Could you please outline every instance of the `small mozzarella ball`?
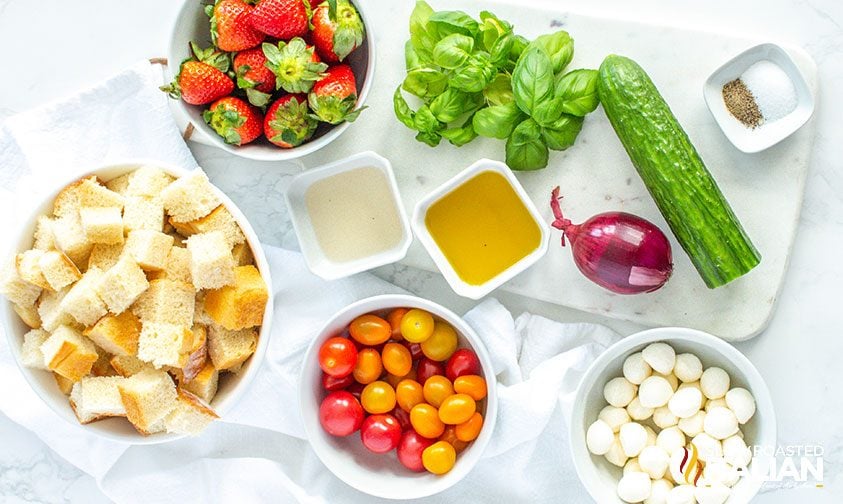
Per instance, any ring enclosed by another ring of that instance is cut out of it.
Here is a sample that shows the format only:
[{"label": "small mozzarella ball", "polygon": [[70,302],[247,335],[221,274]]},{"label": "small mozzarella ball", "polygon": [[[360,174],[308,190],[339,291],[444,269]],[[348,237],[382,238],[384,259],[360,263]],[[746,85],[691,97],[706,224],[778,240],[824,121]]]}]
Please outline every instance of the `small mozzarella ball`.
[{"label": "small mozzarella ball", "polygon": [[636,390],[634,385],[626,379],[622,377],[618,377],[609,381],[604,388],[604,397],[610,405],[621,408],[626,407],[632,400],[635,396]]},{"label": "small mozzarella ball", "polygon": [[749,421],[755,413],[756,409],[755,401],[751,393],[747,390],[743,388],[733,388],[726,393],[725,398],[726,403],[733,412],[737,418],[739,423],[743,425]]},{"label": "small mozzarella ball", "polygon": [[685,388],[680,388],[671,398],[668,403],[668,407],[673,414],[679,418],[683,419],[692,417],[701,409],[703,397],[701,392],[695,388],[690,386]]},{"label": "small mozzarella ball", "polygon": [[731,493],[730,489],[724,485],[715,482],[714,484],[697,486],[694,495],[698,504],[723,504],[729,497]]},{"label": "small mozzarella ball", "polygon": [[721,440],[725,439],[736,434],[739,430],[738,421],[734,413],[729,408],[718,407],[710,410],[706,415],[704,422],[704,431],[708,434],[716,439]]},{"label": "small mozzarella ball", "polygon": [[645,447],[654,446],[656,445],[657,435],[653,429],[646,425],[644,427],[647,434],[647,439]]},{"label": "small mozzarella ball", "polygon": [[629,472],[622,477],[618,484],[617,491],[619,497],[624,501],[630,503],[638,503],[642,502],[650,496],[651,492],[651,479],[646,473],[640,472]]},{"label": "small mozzarella ball", "polygon": [[646,420],[652,416],[654,412],[654,408],[647,408],[641,405],[639,397],[635,397],[629,404],[626,409],[630,418],[633,420],[640,421]]},{"label": "small mozzarella ball", "polygon": [[644,360],[641,352],[638,352],[629,356],[624,362],[623,367],[623,376],[629,381],[634,384],[639,385],[652,374],[652,368]]},{"label": "small mozzarella ball", "polygon": [[654,343],[647,346],[642,352],[643,360],[654,370],[662,374],[668,374],[672,372],[675,365],[676,355],[674,349],[669,345],[665,343]]},{"label": "small mozzarella ball", "polygon": [[670,462],[670,457],[667,451],[657,446],[648,446],[641,451],[638,458],[638,463],[642,470],[648,474],[653,479],[661,479],[667,470]]},{"label": "small mozzarella ball", "polygon": [[704,431],[704,421],[707,414],[703,411],[698,411],[696,414],[686,419],[680,419],[678,423],[678,428],[688,436],[692,437]]},{"label": "small mozzarella ball", "polygon": [[617,433],[622,425],[630,421],[630,417],[625,408],[622,408],[609,405],[602,409],[598,416],[599,419],[604,421],[611,427],[613,432]]},{"label": "small mozzarella ball", "polygon": [[746,468],[752,460],[752,452],[750,448],[748,448],[744,440],[740,437],[736,435],[728,438],[722,441],[723,454],[725,461],[735,467]]},{"label": "small mozzarella ball", "polygon": [[643,381],[639,389],[639,399],[642,406],[649,408],[657,408],[666,405],[673,394],[673,390],[670,384],[665,378],[657,376],[651,376]]},{"label": "small mozzarella ball", "polygon": [[730,386],[730,377],[723,369],[716,367],[710,367],[704,371],[700,379],[700,383],[703,394],[709,399],[716,399],[724,397],[728,391]]},{"label": "small mozzarella ball", "polygon": [[636,457],[646,446],[648,436],[644,427],[640,424],[634,422],[630,422],[621,427],[619,435],[621,445],[627,457]]},{"label": "small mozzarella ball", "polygon": [[679,419],[673,414],[667,406],[663,406],[654,410],[652,418],[656,426],[662,429],[677,425]]},{"label": "small mozzarella ball", "polygon": [[614,433],[609,425],[602,420],[597,419],[588,429],[586,435],[586,440],[587,446],[590,452],[596,455],[605,455],[609,450],[614,439]]},{"label": "small mozzarella ball", "polygon": [[669,493],[674,486],[668,479],[660,479],[652,482],[651,487],[651,494],[649,498],[644,501],[644,504],[666,504]]},{"label": "small mozzarella ball", "polygon": [[723,460],[715,459],[706,464],[703,474],[703,478],[710,483],[717,483],[722,484],[730,488],[736,484],[740,476],[737,470],[732,466]]},{"label": "small mozzarella ball", "polygon": [[623,468],[623,474],[630,472],[645,472],[641,468],[637,457],[635,458],[629,459]]},{"label": "small mozzarella ball", "polygon": [[624,452],[619,439],[619,435],[615,435],[613,442],[609,450],[605,455],[606,460],[617,467],[624,467],[628,459],[627,455]]},{"label": "small mozzarella ball", "polygon": [[667,504],[696,504],[695,493],[695,488],[691,485],[680,485],[673,488],[668,495]]},{"label": "small mozzarella ball", "polygon": [[677,450],[681,450],[686,444],[686,439],[684,434],[679,428],[674,426],[665,429],[660,432],[657,437],[656,445],[666,451],[669,455],[673,455]]},{"label": "small mozzarella ball", "polygon": [[707,401],[705,407],[705,411],[708,412],[712,409],[716,407],[728,407],[725,398],[721,398]]},{"label": "small mozzarella ball", "polygon": [[696,381],[692,382],[684,382],[679,385],[676,391],[681,390],[687,388],[695,388],[701,392],[700,382],[699,381]]},{"label": "small mozzarella ball", "polygon": [[673,372],[681,382],[693,382],[699,380],[703,372],[702,363],[698,357],[689,353],[684,353],[676,356],[675,366]]},{"label": "small mozzarella ball", "polygon": [[674,392],[678,390],[679,382],[678,378],[672,373],[667,374],[655,373],[654,372],[653,376],[658,376],[663,378],[667,380],[671,387]]},{"label": "small mozzarella ball", "polygon": [[721,442],[706,433],[701,433],[696,436],[691,441],[696,447],[699,453],[698,458],[705,462],[716,459],[721,459],[723,454]]}]

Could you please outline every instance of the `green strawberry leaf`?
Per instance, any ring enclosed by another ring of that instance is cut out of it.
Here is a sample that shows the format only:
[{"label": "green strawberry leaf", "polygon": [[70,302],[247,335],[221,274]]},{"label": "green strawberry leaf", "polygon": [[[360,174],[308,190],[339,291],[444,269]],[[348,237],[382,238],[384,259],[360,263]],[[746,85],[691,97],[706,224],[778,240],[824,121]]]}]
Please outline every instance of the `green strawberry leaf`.
[{"label": "green strawberry leaf", "polygon": [[365,36],[365,29],[359,14],[353,5],[347,0],[339,0],[337,7],[336,17],[331,19],[336,23],[336,28],[333,39],[333,51],[341,62],[354,50],[362,44]]},{"label": "green strawberry leaf", "polygon": [[329,9],[329,19],[335,22],[337,21],[338,13],[338,4],[337,0],[327,0],[328,5]]},{"label": "green strawberry leaf", "polygon": [[250,103],[255,106],[260,108],[264,108],[268,104],[271,99],[271,94],[265,93],[249,87],[246,91],[247,98]]},{"label": "green strawberry leaf", "polygon": [[276,75],[276,89],[283,89],[289,93],[306,93],[311,90],[315,82],[324,77],[324,72],[328,69],[328,65],[324,63],[317,63],[313,61],[313,48],[308,48],[306,42],[299,36],[287,42],[279,41],[277,46],[267,43],[262,44],[263,51],[268,60],[266,66]]}]

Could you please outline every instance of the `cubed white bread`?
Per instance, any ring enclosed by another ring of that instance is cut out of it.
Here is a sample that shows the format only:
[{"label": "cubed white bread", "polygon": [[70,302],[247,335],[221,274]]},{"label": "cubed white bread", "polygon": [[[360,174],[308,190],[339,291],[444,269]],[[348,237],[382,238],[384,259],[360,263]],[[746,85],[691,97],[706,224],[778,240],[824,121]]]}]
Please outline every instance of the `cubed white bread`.
[{"label": "cubed white bread", "polygon": [[207,327],[198,324],[193,326],[192,331],[192,346],[188,353],[184,364],[182,368],[182,375],[185,381],[193,380],[200,371],[204,368],[208,358],[207,345]]},{"label": "cubed white bread", "polygon": [[92,325],[108,313],[106,305],[97,293],[99,284],[103,277],[103,272],[95,267],[87,271],[70,289],[61,301],[60,309],[69,314],[80,324],[87,327]]},{"label": "cubed white bread", "polygon": [[191,284],[167,279],[160,279],[149,282],[149,287],[133,306],[134,313],[144,322],[154,322],[165,323],[187,327],[192,327],[195,305],[195,290]]},{"label": "cubed white bread", "polygon": [[44,364],[49,369],[72,381],[77,381],[90,373],[93,365],[99,356],[93,343],[76,330],[68,326],[60,326],[41,344],[40,349],[44,357]]},{"label": "cubed white bread", "polygon": [[120,376],[129,377],[144,370],[154,370],[154,367],[147,363],[142,361],[135,356],[125,355],[115,355],[109,361],[111,365]]},{"label": "cubed white bread", "polygon": [[234,284],[235,280],[234,270],[235,266],[234,258],[222,232],[218,231],[214,231],[207,233],[196,234],[187,239],[187,248],[191,255],[191,273],[196,289],[215,289]]},{"label": "cubed white bread", "polygon": [[45,359],[40,347],[50,337],[50,333],[41,329],[34,329],[24,335],[24,341],[21,348],[21,362],[24,366],[37,369],[48,369]]},{"label": "cubed white bread", "polygon": [[98,358],[94,363],[91,370],[91,375],[99,377],[106,376],[116,376],[120,374],[111,366],[110,361],[111,356],[107,352],[100,348],[96,347]]},{"label": "cubed white bread", "polygon": [[207,313],[204,306],[206,291],[201,291],[196,294],[195,300],[194,317],[194,323],[209,326],[216,323]]},{"label": "cubed white bread", "polygon": [[54,220],[48,216],[44,215],[40,215],[37,219],[33,240],[33,248],[46,251],[56,248],[55,239],[52,228]]},{"label": "cubed white bread", "polygon": [[241,266],[235,268],[235,281],[234,285],[206,292],[204,307],[206,312],[216,323],[230,330],[234,330],[258,326],[262,323],[263,316],[268,299],[268,292],[267,287],[259,271],[253,266]]},{"label": "cubed white bread", "polygon": [[191,380],[186,380],[182,377],[179,383],[179,388],[186,390],[202,398],[205,402],[210,404],[216,394],[218,386],[219,372],[213,365],[212,362],[207,362],[200,372]]},{"label": "cubed white bread", "polygon": [[50,285],[46,280],[41,269],[39,261],[44,254],[43,250],[31,249],[17,254],[15,261],[19,276],[25,281],[44,289],[51,289]]},{"label": "cubed white bread", "polygon": [[142,196],[128,196],[125,201],[123,217],[123,222],[126,233],[136,230],[145,229],[159,232],[163,230],[165,217],[163,204],[160,199],[155,199]]},{"label": "cubed white bread", "polygon": [[22,279],[19,274],[14,261],[9,261],[4,268],[0,282],[0,293],[13,303],[22,306],[27,306],[34,305],[36,301],[42,292],[41,288]]},{"label": "cubed white bread", "polygon": [[140,433],[147,435],[156,431],[156,424],[167,416],[175,406],[177,394],[175,385],[169,374],[164,371],[150,370],[144,370],[128,378],[117,386],[129,420]]},{"label": "cubed white bread", "polygon": [[105,183],[105,187],[112,191],[117,193],[121,195],[126,195],[127,190],[131,173],[131,172],[111,179]]},{"label": "cubed white bread", "polygon": [[188,327],[166,323],[150,322],[143,322],[138,345],[138,359],[151,363],[157,368],[168,366],[180,368],[187,362],[188,352],[192,349],[193,333]]},{"label": "cubed white bread", "polygon": [[174,245],[170,250],[166,262],[166,266],[163,270],[156,272],[150,272],[149,277],[152,279],[157,279],[166,278],[192,284],[191,267],[191,253],[185,248],[179,247]]},{"label": "cubed white bread", "polygon": [[99,244],[94,244],[91,251],[88,262],[88,268],[98,268],[105,271],[115,265],[123,253],[125,248],[120,244],[109,245]]},{"label": "cubed white bread", "polygon": [[128,236],[126,243],[126,251],[134,257],[140,267],[147,271],[158,271],[163,270],[166,266],[169,253],[174,241],[172,237],[159,231],[141,229],[131,231]]},{"label": "cubed white bread", "polygon": [[39,260],[39,266],[43,275],[51,290],[58,291],[78,280],[81,278],[81,273],[78,268],[68,256],[62,252],[55,250],[50,250],[43,253]]},{"label": "cubed white bread", "polygon": [[62,251],[80,268],[86,264],[92,248],[93,244],[89,242],[85,233],[78,209],[77,211],[66,214],[55,221],[52,227],[57,248]]},{"label": "cubed white bread", "polygon": [[124,240],[124,229],[121,209],[116,207],[83,207],[80,211],[80,216],[82,224],[87,240],[92,243],[109,244],[121,244]]},{"label": "cubed white bread", "polygon": [[144,272],[141,267],[129,253],[121,257],[116,264],[106,271],[97,285],[97,293],[107,306],[109,312],[116,314],[122,313],[126,310],[149,288],[149,283]]},{"label": "cubed white bread", "polygon": [[118,386],[127,380],[121,376],[110,376],[106,377],[85,377],[73,385],[70,395],[70,404],[80,423],[87,424],[104,418],[126,416],[126,410],[123,404]]},{"label": "cubed white bread", "polygon": [[63,395],[69,395],[75,382],[64,377],[56,373],[52,373],[55,380],[57,386]]},{"label": "cubed white bread", "polygon": [[224,205],[220,205],[209,214],[197,220],[181,223],[174,221],[171,217],[170,222],[178,232],[185,236],[190,236],[194,234],[205,233],[215,231],[219,231],[223,233],[230,248],[245,242],[245,236],[232,215]]},{"label": "cubed white bread", "polygon": [[13,309],[22,321],[28,326],[33,329],[38,329],[42,327],[42,322],[36,306],[35,305],[25,306],[21,306],[13,303]]},{"label": "cubed white bread", "polygon": [[129,175],[128,184],[126,192],[132,196],[143,196],[153,198],[160,198],[161,192],[176,179],[169,175],[157,167],[146,165],[138,168]]},{"label": "cubed white bread", "polygon": [[137,316],[129,310],[117,315],[109,315],[102,318],[93,326],[86,329],[83,334],[93,341],[96,345],[105,351],[116,356],[132,356],[137,355],[141,327],[141,323]]},{"label": "cubed white bread", "polygon": [[255,329],[247,329],[231,331],[219,326],[210,326],[208,333],[208,354],[216,370],[228,370],[246,361],[256,350],[258,334]]},{"label": "cubed white bread", "polygon": [[222,203],[219,199],[206,174],[201,169],[197,169],[182,177],[172,183],[161,193],[166,211],[174,222],[189,222],[203,217],[207,215]]},{"label": "cubed white bread", "polygon": [[71,315],[64,311],[61,305],[62,301],[70,289],[70,287],[66,287],[60,291],[53,292],[49,291],[44,291],[40,298],[38,305],[38,313],[42,323],[42,328],[50,332],[54,330],[61,325],[73,325],[78,324]]},{"label": "cubed white bread", "polygon": [[124,203],[124,198],[119,194],[111,190],[92,179],[85,179],[78,187],[78,196],[80,208],[105,207],[115,207],[119,210],[122,210]]},{"label": "cubed white bread", "polygon": [[234,246],[232,250],[232,254],[234,258],[237,265],[240,266],[254,265],[255,262],[251,247],[245,242]]},{"label": "cubed white bread", "polygon": [[205,402],[195,395],[179,388],[175,407],[168,415],[165,422],[167,432],[185,435],[195,436],[201,433],[211,422],[219,417]]},{"label": "cubed white bread", "polygon": [[92,176],[85,179],[78,180],[68,185],[60,191],[54,200],[53,205],[53,215],[57,217],[61,217],[72,214],[77,214],[80,207],[79,194],[79,187],[87,180],[96,182],[96,177]]}]

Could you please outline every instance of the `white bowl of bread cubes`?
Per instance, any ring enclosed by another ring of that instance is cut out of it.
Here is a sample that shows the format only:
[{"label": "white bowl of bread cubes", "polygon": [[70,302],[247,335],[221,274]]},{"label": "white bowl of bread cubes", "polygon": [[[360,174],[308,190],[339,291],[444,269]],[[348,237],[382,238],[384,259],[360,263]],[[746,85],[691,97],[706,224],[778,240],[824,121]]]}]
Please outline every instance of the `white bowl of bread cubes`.
[{"label": "white bowl of bread cubes", "polygon": [[210,422],[229,411],[257,372],[268,342],[272,303],[269,268],[257,237],[242,213],[220,190],[211,185],[201,168],[190,171],[156,162],[129,162],[93,170],[53,192],[22,227],[13,256],[4,267],[0,288],[3,322],[12,352],[31,386],[60,416],[106,438],[137,444],[161,442],[200,433]]}]

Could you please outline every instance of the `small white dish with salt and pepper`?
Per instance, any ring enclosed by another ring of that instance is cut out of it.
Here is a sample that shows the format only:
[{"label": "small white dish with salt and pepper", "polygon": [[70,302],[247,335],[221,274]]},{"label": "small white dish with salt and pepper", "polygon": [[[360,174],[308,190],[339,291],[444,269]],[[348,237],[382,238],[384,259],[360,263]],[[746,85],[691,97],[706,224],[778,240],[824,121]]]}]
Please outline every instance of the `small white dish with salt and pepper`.
[{"label": "small white dish with salt and pepper", "polygon": [[[788,53],[778,45],[766,43],[748,49],[718,68],[707,80],[704,86],[704,97],[710,111],[727,138],[743,153],[757,153],[782,141],[803,126],[812,116],[814,109],[814,99],[804,77]],[[748,97],[755,116],[758,120],[755,126],[745,124],[730,111],[724,98],[724,86],[739,80],[742,91],[753,93]],[[763,89],[764,77],[770,78],[770,89]],[[764,118],[765,107],[770,118]],[[782,74],[787,77],[787,82],[782,82]]]}]

